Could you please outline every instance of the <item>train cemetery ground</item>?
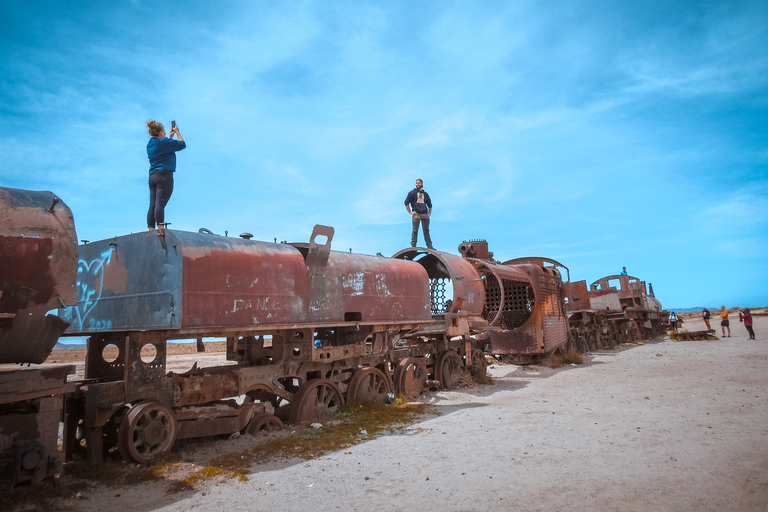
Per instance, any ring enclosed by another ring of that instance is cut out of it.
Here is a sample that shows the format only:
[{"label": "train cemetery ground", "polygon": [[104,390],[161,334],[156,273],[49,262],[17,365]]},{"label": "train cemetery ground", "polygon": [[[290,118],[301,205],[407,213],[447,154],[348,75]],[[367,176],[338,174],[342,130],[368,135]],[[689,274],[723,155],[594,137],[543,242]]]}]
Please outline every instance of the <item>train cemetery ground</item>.
[{"label": "train cemetery ground", "polygon": [[[732,337],[717,340],[675,342],[665,338],[589,354],[582,365],[553,369],[542,366],[491,365],[489,372],[495,384],[423,396],[427,409],[399,428],[382,427],[374,413],[351,425],[359,444],[329,444],[324,451],[305,450],[309,441],[348,428],[327,423],[321,427],[291,428],[277,435],[196,443],[179,449],[176,461],[149,469],[114,462],[90,480],[73,471],[33,492],[14,492],[2,497],[1,508],[95,511],[183,510],[216,511],[390,510],[451,511],[521,510],[618,511],[768,511],[768,316],[754,316],[757,341],[750,341],[737,315],[731,314]],[[258,445],[284,445],[261,464]],[[684,327],[692,331],[705,328],[696,315],[685,315]],[[184,353],[172,358],[181,369],[198,356]],[[74,351],[54,351],[59,364],[78,357]],[[214,361],[224,356],[211,345],[204,356]],[[285,455],[291,448],[307,459]]]}]

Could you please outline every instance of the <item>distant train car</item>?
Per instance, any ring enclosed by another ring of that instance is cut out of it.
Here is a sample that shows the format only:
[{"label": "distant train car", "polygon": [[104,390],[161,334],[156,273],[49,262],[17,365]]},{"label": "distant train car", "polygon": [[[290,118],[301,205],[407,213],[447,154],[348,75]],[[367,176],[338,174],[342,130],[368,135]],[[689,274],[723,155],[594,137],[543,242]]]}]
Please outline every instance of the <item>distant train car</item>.
[{"label": "distant train car", "polygon": [[635,277],[626,275],[610,275],[597,280],[587,288],[586,281],[567,282],[564,286],[574,348],[585,352],[598,349],[611,348],[618,343],[639,339],[646,339],[662,333],[667,314],[662,309],[660,303],[646,287],[646,283]]},{"label": "distant train car", "polygon": [[[68,323],[49,312],[61,306],[74,304],[77,260],[77,240],[71,210],[52,192],[20,190],[0,187],[0,310],[0,363],[42,363],[50,353]],[[74,390],[74,384],[67,383],[67,377],[74,372],[74,365],[42,369],[32,368],[21,369],[17,366],[0,370],[0,485],[5,487],[37,482],[60,471],[62,462],[57,447],[59,421],[61,417],[63,394]]]}]

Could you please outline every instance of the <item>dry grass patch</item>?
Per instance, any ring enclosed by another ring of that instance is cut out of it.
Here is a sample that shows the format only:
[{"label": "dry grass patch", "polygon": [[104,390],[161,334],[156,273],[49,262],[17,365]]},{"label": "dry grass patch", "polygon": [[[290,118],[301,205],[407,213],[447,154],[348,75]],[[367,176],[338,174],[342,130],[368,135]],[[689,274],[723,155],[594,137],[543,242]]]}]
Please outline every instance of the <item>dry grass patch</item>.
[{"label": "dry grass patch", "polygon": [[234,453],[221,456],[211,461],[212,465],[245,475],[251,465],[280,458],[292,458],[313,459],[330,452],[344,449],[386,432],[394,432],[402,428],[427,412],[427,406],[423,404],[407,404],[402,397],[396,397],[395,404],[391,405],[375,404],[351,404],[345,407],[344,411],[332,418],[321,420],[323,428],[309,428],[297,437],[275,439],[240,453]]},{"label": "dry grass patch", "polygon": [[583,356],[580,352],[573,350],[566,352],[564,359],[565,364],[583,364]]},{"label": "dry grass patch", "polygon": [[547,365],[551,368],[558,368],[572,364],[583,364],[583,357],[581,353],[572,349],[564,354],[557,352],[551,354],[547,360]]}]

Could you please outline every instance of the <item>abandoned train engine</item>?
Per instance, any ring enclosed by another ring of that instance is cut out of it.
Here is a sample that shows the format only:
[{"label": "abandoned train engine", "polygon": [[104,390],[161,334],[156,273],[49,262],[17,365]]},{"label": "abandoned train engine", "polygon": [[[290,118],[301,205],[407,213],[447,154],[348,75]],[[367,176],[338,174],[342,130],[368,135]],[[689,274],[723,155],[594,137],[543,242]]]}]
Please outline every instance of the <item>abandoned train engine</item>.
[{"label": "abandoned train engine", "polygon": [[528,363],[535,357],[549,353],[565,345],[568,339],[568,319],[566,315],[561,275],[555,266],[545,266],[545,262],[557,262],[543,258],[521,258],[500,263],[493,260],[486,241],[476,240],[459,245],[461,256],[415,248],[402,250],[392,257],[415,261],[424,267],[429,277],[432,311],[437,314],[435,329],[449,336],[470,336],[489,353],[505,360]]},{"label": "abandoned train engine", "polygon": [[[79,449],[78,436],[84,437],[89,460],[96,463],[107,449],[116,444],[126,458],[143,463],[170,449],[175,440],[282,426],[282,420],[300,422],[338,410],[346,401],[383,400],[393,391],[416,395],[428,386],[445,385],[474,361],[485,370],[484,357],[470,337],[454,339],[434,331],[427,274],[421,265],[408,261],[331,251],[332,228],[317,225],[308,244],[280,244],[172,230],[134,234],[79,246],[77,306],[63,308],[60,315],[72,324],[65,335],[89,335],[84,382],[68,397],[64,447],[69,457]],[[165,372],[167,340],[223,336],[227,341],[227,358],[235,364],[192,369],[182,374]],[[147,424],[153,424],[152,435],[147,435]]]},{"label": "abandoned train engine", "polygon": [[[560,262],[538,256],[497,262],[482,239],[461,243],[458,255],[416,247],[400,251],[390,258],[331,251],[334,228],[316,225],[308,243],[277,244],[253,240],[248,233],[235,238],[165,229],[128,235],[78,246],[71,212],[54,194],[0,188],[0,279],[0,363],[43,363],[60,336],[87,336],[84,378],[73,380],[74,366],[0,370],[0,486],[36,482],[59,471],[62,463],[57,447],[59,421],[63,421],[63,459],[85,457],[93,465],[116,449],[129,461],[149,462],[171,449],[176,440],[283,428],[283,421],[300,422],[334,413],[347,402],[386,401],[394,391],[412,397],[430,388],[449,388],[485,378],[487,354],[524,364],[568,345],[585,352],[637,336],[659,333],[664,315],[658,302],[638,278],[611,275],[592,284],[563,282]],[[226,363],[208,367],[193,366],[181,373],[167,371],[167,342],[197,338],[199,352],[208,337],[226,338]]]},{"label": "abandoned train engine", "polygon": [[[77,241],[71,210],[53,193],[0,188],[0,363],[42,363],[51,352],[59,337],[69,324],[49,311],[65,305],[75,305]],[[74,390],[74,384],[67,383],[67,377],[75,371],[75,366],[61,366],[41,369],[6,365],[0,372],[0,486],[13,486],[25,483],[35,483],[60,471],[62,462],[57,449],[58,433],[64,394]]]},{"label": "abandoned train engine", "polygon": [[639,339],[646,339],[664,332],[667,315],[654,295],[650,286],[650,290],[646,290],[646,283],[635,277],[626,275],[610,275],[597,280],[587,288],[586,281],[569,282],[565,283],[565,291],[572,338],[571,348],[584,352],[606,348],[612,348],[617,344]]}]

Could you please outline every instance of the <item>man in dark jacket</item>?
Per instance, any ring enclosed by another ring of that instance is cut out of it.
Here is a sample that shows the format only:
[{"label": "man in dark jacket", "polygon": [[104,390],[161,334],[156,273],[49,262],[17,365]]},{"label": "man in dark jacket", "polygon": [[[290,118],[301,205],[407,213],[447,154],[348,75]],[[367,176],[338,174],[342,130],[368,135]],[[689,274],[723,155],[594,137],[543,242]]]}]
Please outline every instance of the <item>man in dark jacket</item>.
[{"label": "man in dark jacket", "polygon": [[429,231],[429,226],[432,207],[432,203],[428,193],[423,190],[423,181],[420,179],[416,179],[415,188],[409,192],[404,202],[406,210],[412,217],[412,229],[411,246],[416,247],[418,235],[419,222],[421,222],[424,238],[428,249],[433,249]]}]

